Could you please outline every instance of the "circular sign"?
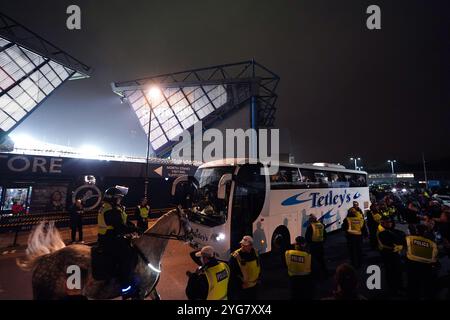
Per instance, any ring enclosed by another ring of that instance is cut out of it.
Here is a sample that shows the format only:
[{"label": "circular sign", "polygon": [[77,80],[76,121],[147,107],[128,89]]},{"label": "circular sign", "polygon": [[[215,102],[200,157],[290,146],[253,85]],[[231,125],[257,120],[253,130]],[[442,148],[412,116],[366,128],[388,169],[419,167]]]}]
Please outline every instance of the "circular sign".
[{"label": "circular sign", "polygon": [[97,186],[91,184],[88,184],[80,186],[78,188],[74,190],[72,197],[72,201],[74,204],[76,199],[81,199],[85,210],[92,210],[96,208],[100,203],[102,199],[102,194],[100,190]]}]

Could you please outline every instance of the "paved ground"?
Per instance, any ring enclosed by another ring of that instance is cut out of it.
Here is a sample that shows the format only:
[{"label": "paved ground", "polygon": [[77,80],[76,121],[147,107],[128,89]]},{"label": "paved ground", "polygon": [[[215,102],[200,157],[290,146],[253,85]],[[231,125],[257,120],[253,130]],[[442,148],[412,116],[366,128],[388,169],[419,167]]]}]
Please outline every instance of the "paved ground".
[{"label": "paved ground", "polygon": [[[32,299],[31,278],[31,273],[22,271],[16,264],[16,259],[24,256],[24,252],[29,232],[24,232],[19,235],[18,242],[19,246],[15,247],[0,247],[0,285],[0,300],[13,299]],[[174,299],[179,300],[186,299],[184,292],[187,278],[184,271],[195,269],[196,265],[189,257],[189,253],[192,249],[189,246],[177,241],[169,241],[162,263],[162,267],[163,271],[158,286],[158,290],[162,299]],[[84,240],[88,243],[96,241],[97,235],[97,230],[96,226],[84,226]],[[0,244],[5,244],[10,245],[14,237],[14,234],[2,234],[0,237]],[[70,244],[70,230],[66,228],[60,230],[61,235],[66,244]]]},{"label": "paved ground", "polygon": [[[190,247],[180,242],[170,240],[162,262],[162,273],[158,288],[162,299],[186,299],[184,292],[187,279],[184,271],[194,270],[196,266],[189,257]],[[8,250],[0,249],[4,254],[0,255],[0,299],[32,299],[31,284],[31,274],[20,270],[16,265],[15,259],[24,254],[25,246],[20,246],[12,253]],[[263,273],[263,283],[260,298],[265,299],[288,299],[288,277],[279,257],[268,255],[262,257]],[[328,268],[332,273],[340,263],[348,262],[345,239],[342,233],[334,233],[328,239],[326,249]],[[365,286],[367,276],[365,266],[359,270],[361,282],[361,293],[369,299],[387,299],[384,290],[369,291]],[[329,295],[333,287],[332,276],[328,280],[318,283],[317,298],[322,298]],[[369,249],[366,242],[364,252],[366,265],[375,264],[381,265],[378,253]],[[85,241],[96,241],[96,227],[85,227]],[[450,268],[450,261],[446,257],[442,262],[441,274],[446,273]],[[69,230],[63,229],[61,233],[64,239],[68,242],[69,236]],[[19,244],[26,244],[27,233],[19,237]],[[393,299],[404,299],[401,295]],[[386,287],[382,281],[382,288]],[[0,235],[2,239],[6,235]]]}]

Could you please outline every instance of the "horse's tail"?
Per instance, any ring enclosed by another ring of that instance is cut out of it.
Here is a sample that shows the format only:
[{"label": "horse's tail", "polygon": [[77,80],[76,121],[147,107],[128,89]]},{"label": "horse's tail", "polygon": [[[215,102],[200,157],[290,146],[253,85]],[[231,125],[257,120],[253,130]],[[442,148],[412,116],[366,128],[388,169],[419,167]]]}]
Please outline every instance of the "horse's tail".
[{"label": "horse's tail", "polygon": [[65,247],[59,232],[55,226],[54,221],[47,222],[43,221],[36,226],[29,236],[28,241],[28,246],[25,252],[26,256],[25,259],[17,259],[17,263],[20,268],[27,271],[32,270],[39,259],[41,257],[59,250]]}]

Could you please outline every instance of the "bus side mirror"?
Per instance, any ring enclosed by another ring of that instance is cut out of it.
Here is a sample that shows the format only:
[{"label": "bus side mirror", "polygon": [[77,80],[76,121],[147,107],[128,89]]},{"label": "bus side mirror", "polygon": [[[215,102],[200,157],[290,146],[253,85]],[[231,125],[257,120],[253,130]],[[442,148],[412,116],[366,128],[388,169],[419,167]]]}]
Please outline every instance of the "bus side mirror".
[{"label": "bus side mirror", "polygon": [[232,180],[233,176],[231,173],[223,174],[219,181],[217,194],[217,198],[220,199],[225,199],[226,191],[226,186],[228,182]]},{"label": "bus side mirror", "polygon": [[177,187],[180,183],[189,181],[188,180],[188,175],[184,175],[177,177],[174,181],[172,185],[171,194],[173,196],[175,196]]}]

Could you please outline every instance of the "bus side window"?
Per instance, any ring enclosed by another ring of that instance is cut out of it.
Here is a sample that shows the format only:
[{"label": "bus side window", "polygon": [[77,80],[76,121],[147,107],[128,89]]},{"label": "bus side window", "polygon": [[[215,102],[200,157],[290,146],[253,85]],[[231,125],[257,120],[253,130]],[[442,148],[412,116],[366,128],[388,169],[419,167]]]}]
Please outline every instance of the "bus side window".
[{"label": "bus side window", "polygon": [[316,188],[318,187],[318,183],[316,179],[315,172],[315,171],[308,169],[300,169],[299,168],[301,185],[303,185],[303,188]]},{"label": "bus side window", "polygon": [[270,177],[271,189],[288,189],[297,188],[301,185],[301,181],[298,170],[297,168],[292,168],[280,167],[278,172]]}]

